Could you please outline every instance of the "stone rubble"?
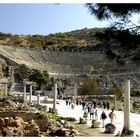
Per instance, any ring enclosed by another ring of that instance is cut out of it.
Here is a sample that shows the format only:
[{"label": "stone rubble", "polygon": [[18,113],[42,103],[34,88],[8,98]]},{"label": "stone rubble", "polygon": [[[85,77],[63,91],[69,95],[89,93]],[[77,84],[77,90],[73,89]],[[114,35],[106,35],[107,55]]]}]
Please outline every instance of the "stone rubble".
[{"label": "stone rubble", "polygon": [[9,100],[5,100],[1,102],[0,103],[0,136],[5,137],[39,137],[44,136],[53,137],[58,136],[64,137],[68,137],[83,136],[83,134],[79,133],[75,128],[74,126],[70,125],[67,121],[63,120],[56,121],[56,120],[49,119],[48,116],[41,113],[38,111],[41,110],[45,111],[48,109],[42,106],[23,104]]}]

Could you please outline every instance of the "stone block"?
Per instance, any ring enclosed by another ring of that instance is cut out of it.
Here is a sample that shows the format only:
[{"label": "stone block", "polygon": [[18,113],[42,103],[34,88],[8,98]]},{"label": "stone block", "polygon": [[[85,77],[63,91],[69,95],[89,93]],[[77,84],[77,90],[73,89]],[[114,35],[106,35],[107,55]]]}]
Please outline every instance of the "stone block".
[{"label": "stone block", "polygon": [[113,134],[115,132],[116,128],[116,126],[114,124],[110,123],[109,123],[105,125],[105,133]]},{"label": "stone block", "polygon": [[87,122],[84,118],[80,117],[79,122],[79,124],[86,124]]},{"label": "stone block", "polygon": [[96,120],[92,120],[92,123],[91,128],[99,128],[101,123],[100,122]]}]

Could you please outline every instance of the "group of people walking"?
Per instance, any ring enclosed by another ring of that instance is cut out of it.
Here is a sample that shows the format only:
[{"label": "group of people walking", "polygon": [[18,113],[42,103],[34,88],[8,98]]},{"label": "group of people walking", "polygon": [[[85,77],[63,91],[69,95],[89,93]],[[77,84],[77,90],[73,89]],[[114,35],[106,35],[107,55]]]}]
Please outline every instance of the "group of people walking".
[{"label": "group of people walking", "polygon": [[105,122],[106,118],[110,117],[109,118],[111,123],[114,123],[114,118],[115,120],[116,116],[114,112],[114,109],[112,109],[110,113],[107,115],[103,109],[102,114],[101,112],[100,117],[99,119],[98,115],[99,117],[98,112],[97,108],[96,108],[92,105],[89,104],[87,107],[86,105],[84,109],[84,113],[83,117],[87,119],[89,114],[90,118],[90,120],[96,120],[100,119],[102,122],[103,128],[105,126]]},{"label": "group of people walking", "polygon": [[88,116],[89,113],[90,115],[90,120],[93,119],[91,120],[96,119],[98,119],[98,111],[94,105],[90,104],[89,104],[85,106],[84,107],[83,111],[84,109],[84,118],[87,118]]},{"label": "group of people walking", "polygon": [[74,100],[70,98],[68,99],[66,99],[66,105],[72,106],[71,107],[71,109],[74,109],[75,105]]},{"label": "group of people walking", "polygon": [[89,119],[92,120],[96,120],[100,119],[102,121],[102,125],[103,127],[105,126],[105,122],[106,118],[110,117],[109,118],[111,123],[114,123],[114,118],[115,120],[116,116],[113,109],[112,110],[108,115],[106,114],[105,109],[109,110],[110,109],[110,105],[108,101],[107,102],[103,101],[101,102],[101,106],[100,106],[103,110],[100,115],[99,117],[97,106],[99,104],[95,102],[97,101],[93,101],[92,103],[90,102],[78,100],[76,100],[76,104],[74,103],[73,99],[69,98],[70,99],[66,99],[66,105],[70,105],[72,110],[73,109],[75,108],[75,105],[80,105],[82,106],[82,111],[83,109],[84,113],[83,117],[87,119],[89,115]]},{"label": "group of people walking", "polygon": [[[114,123],[114,119],[116,119],[116,116],[113,109],[112,110],[108,115],[109,118],[111,123],[113,124]],[[106,111],[102,111],[100,118],[101,121],[102,119],[102,124],[104,129],[105,123],[105,119],[106,121],[107,116],[105,112]]]}]

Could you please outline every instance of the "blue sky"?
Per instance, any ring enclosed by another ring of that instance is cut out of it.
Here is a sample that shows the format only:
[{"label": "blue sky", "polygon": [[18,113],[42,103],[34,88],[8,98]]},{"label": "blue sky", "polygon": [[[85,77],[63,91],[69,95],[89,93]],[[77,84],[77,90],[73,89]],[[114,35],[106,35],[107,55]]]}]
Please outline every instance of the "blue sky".
[{"label": "blue sky", "polygon": [[73,3],[67,4],[69,3],[62,4],[62,3],[58,5],[56,4],[51,4],[47,3],[41,4],[13,4],[15,3],[9,4],[2,4],[1,2],[0,7],[0,32],[16,34],[37,34],[46,35],[50,33],[65,32],[83,28],[104,27],[109,25],[109,22],[99,22],[95,17],[90,15],[87,8],[82,3],[76,4],[77,3],[71,4]]}]

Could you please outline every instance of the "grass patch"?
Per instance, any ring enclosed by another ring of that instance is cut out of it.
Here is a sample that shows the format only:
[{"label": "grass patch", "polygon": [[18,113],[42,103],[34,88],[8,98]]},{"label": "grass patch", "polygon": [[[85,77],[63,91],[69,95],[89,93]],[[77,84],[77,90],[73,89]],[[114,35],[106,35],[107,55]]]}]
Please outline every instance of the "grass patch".
[{"label": "grass patch", "polygon": [[52,113],[46,112],[42,112],[44,113],[49,117],[47,118],[52,119],[57,121],[61,120],[70,121],[76,121],[76,119],[71,117],[63,117]]},{"label": "grass patch", "polygon": [[48,113],[44,113],[49,117],[47,118],[55,120],[57,121],[61,119],[61,117],[55,114],[50,113],[46,112]]}]

